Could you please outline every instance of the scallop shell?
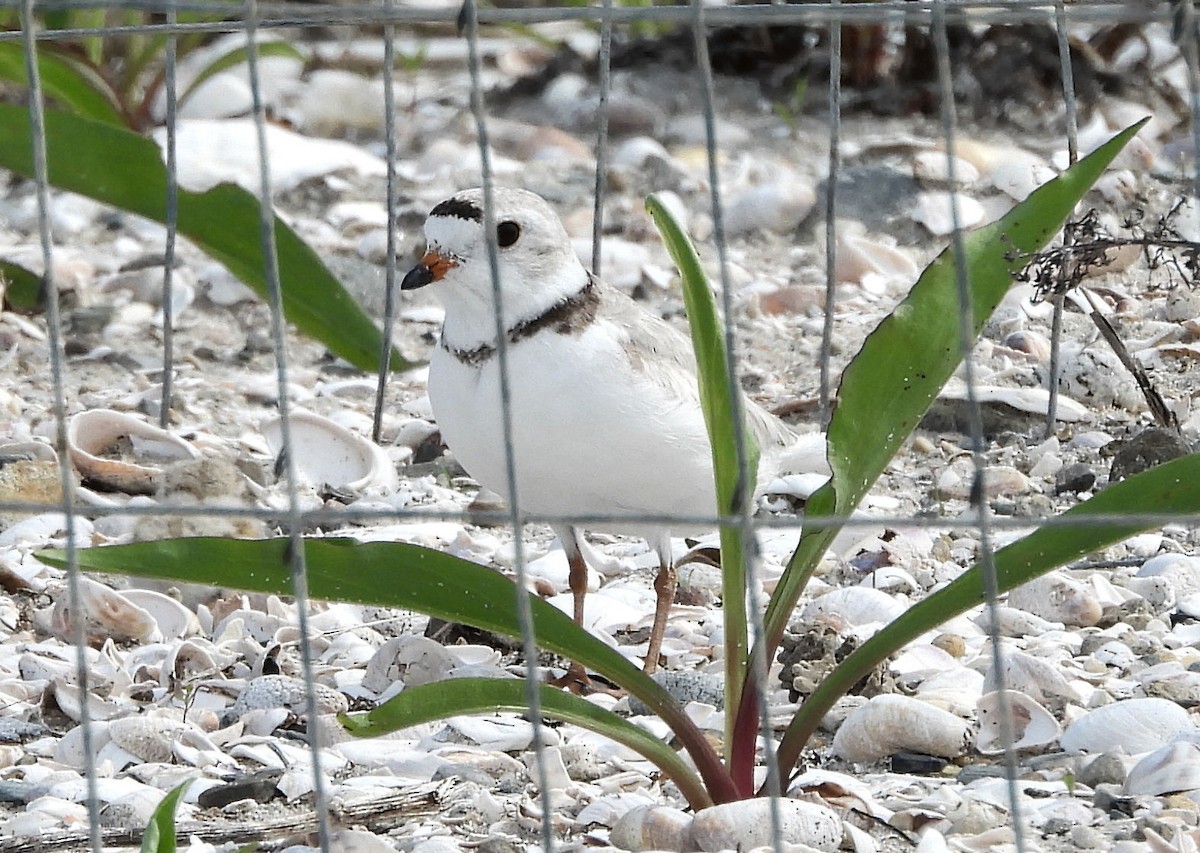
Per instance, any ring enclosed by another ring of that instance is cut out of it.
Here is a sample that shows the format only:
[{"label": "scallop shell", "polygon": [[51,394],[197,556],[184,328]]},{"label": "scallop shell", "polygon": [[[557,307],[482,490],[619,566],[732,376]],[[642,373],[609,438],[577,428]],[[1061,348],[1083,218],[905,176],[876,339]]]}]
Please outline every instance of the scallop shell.
[{"label": "scallop shell", "polygon": [[952,758],[964,753],[971,739],[968,723],[957,716],[920,700],[897,694],[883,694],[875,697],[851,713],[837,730],[832,745],[833,753],[849,761],[860,763],[874,761],[901,751],[915,752]]},{"label": "scallop shell", "polygon": [[[289,413],[290,438],[294,449],[294,460],[299,476],[314,485],[323,485],[357,492],[389,493],[398,487],[398,475],[386,452],[375,443],[329,419],[306,411],[297,410]],[[277,456],[282,449],[281,418],[272,418],[259,426],[272,453]]]},{"label": "scallop shell", "polygon": [[999,754],[1005,751],[1006,745],[1002,735],[1002,720],[1003,706],[1007,704],[1012,727],[1013,747],[1017,749],[1031,749],[1046,746],[1059,737],[1061,730],[1053,715],[1039,703],[1027,695],[1016,691],[1007,690],[1002,694],[996,691],[986,694],[980,698],[977,711],[980,727],[976,737],[976,749],[983,754]]},{"label": "scallop shell", "polygon": [[[126,413],[102,409],[95,409],[76,414],[67,426],[67,445],[71,461],[85,481],[100,487],[130,494],[153,494],[158,490],[164,462],[201,458],[200,452],[190,444],[174,435]],[[114,458],[114,452],[119,449],[122,458]]]},{"label": "scallop shell", "polygon": [[[692,822],[692,836],[701,851],[744,850],[773,843],[771,801],[764,798],[715,805],[697,812]],[[780,837],[790,843],[807,845],[818,850],[833,851],[839,849],[843,836],[842,822],[832,810],[820,805],[802,800],[782,798],[775,801],[778,810]]]},{"label": "scallop shell", "polygon": [[1073,753],[1083,752],[1096,753],[1119,751],[1132,755],[1149,751],[1162,746],[1176,735],[1193,731],[1194,727],[1187,711],[1173,702],[1159,698],[1135,698],[1120,701],[1094,709],[1068,726],[1059,743],[1065,751]]},{"label": "scallop shell", "polygon": [[1188,742],[1176,742],[1161,747],[1143,757],[1130,771],[1125,781],[1124,792],[1129,795],[1159,796],[1171,793],[1200,789],[1200,745]]}]

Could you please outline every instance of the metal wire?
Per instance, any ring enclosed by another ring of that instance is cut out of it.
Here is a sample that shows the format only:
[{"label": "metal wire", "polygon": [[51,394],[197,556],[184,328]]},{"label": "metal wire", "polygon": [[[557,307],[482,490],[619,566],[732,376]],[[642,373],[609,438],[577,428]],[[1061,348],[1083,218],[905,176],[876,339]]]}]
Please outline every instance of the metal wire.
[{"label": "metal wire", "polygon": [[840,164],[842,36],[840,19],[835,13],[840,10],[840,0],[833,0],[830,13],[836,15],[829,22],[829,68],[828,105],[829,127],[829,161],[826,185],[825,231],[826,251],[826,284],[825,307],[820,353],[819,406],[820,423],[827,426],[832,412],[832,385],[831,372],[836,290],[836,270],[837,256],[836,233],[837,187]]},{"label": "metal wire", "polygon": [[[164,82],[165,92],[165,135],[167,178],[166,178],[164,267],[162,292],[163,328],[163,360],[159,426],[165,430],[169,425],[174,381],[174,269],[176,257],[178,210],[177,125],[177,39],[171,35],[166,41]],[[167,10],[167,22],[170,26],[176,22],[177,14],[176,9],[170,6]]]},{"label": "metal wire", "polygon": [[[283,296],[278,264],[265,108],[259,83],[257,36],[257,10],[254,0],[247,3],[245,16],[246,62],[252,96],[252,112],[256,133],[257,154],[259,162],[260,235],[270,311],[271,338],[275,356],[280,436],[283,449],[283,481],[287,486],[288,549],[287,554],[298,627],[302,677],[308,686],[316,683],[313,651],[310,641],[308,578],[302,529],[298,485],[300,481],[293,447],[285,318],[283,311]],[[330,853],[331,835],[321,753],[321,727],[316,690],[305,690],[308,742],[310,747],[314,802],[321,853]]]},{"label": "metal wire", "polygon": [[[381,352],[372,427],[372,438],[377,444],[381,438],[384,404],[392,357],[397,295],[396,231],[397,227],[396,202],[396,112],[394,79],[395,61],[395,25],[389,22],[384,28],[383,90],[385,114],[386,178],[386,241],[385,294]],[[395,0],[385,0],[385,6],[390,8]]]},{"label": "metal wire", "polygon": [[[973,353],[976,334],[972,322],[974,315],[973,299],[957,197],[952,190],[949,195],[960,329],[963,374],[966,387],[970,446],[975,478],[971,501],[979,534],[979,566],[987,602],[989,635],[992,646],[992,674],[999,700],[998,722],[1004,749],[1006,777],[1012,827],[1017,850],[1022,853],[1026,850],[1018,778],[1017,754],[1014,746],[1012,710],[1008,704],[1006,686],[1007,679],[999,615],[999,591],[986,496],[986,444],[983,431],[982,408],[977,396]],[[947,26],[939,4],[935,8],[932,32],[935,51],[941,107],[941,129],[945,144],[948,185],[956,187],[956,120]]]},{"label": "metal wire", "polygon": [[86,782],[89,842],[92,853],[101,853],[100,812],[94,735],[89,697],[90,672],[86,652],[85,618],[78,560],[74,474],[68,450],[66,423],[66,396],[63,365],[64,353],[58,284],[54,271],[50,219],[49,181],[50,173],[47,157],[44,99],[34,35],[36,28],[33,0],[23,0],[20,10],[24,43],[25,72],[29,88],[29,114],[37,206],[37,229],[43,268],[42,285],[45,298],[48,341],[47,347],[52,389],[52,410],[55,425],[54,442],[57,454],[62,503],[54,508],[63,514],[66,529],[65,538],[67,593],[71,621],[69,633],[74,650],[75,673],[80,695],[80,722]]},{"label": "metal wire", "polygon": [[525,521],[521,511],[516,471],[517,463],[514,445],[513,410],[508,346],[493,201],[493,179],[488,129],[481,82],[481,63],[478,41],[479,18],[475,0],[465,0],[460,18],[468,45],[468,66],[471,82],[470,106],[477,133],[483,193],[483,222],[494,309],[501,412],[501,429],[505,450],[505,471],[510,507],[509,520],[513,533],[516,605],[526,672],[525,684],[532,734],[535,780],[538,786],[541,806],[540,825],[543,852],[550,853],[556,848],[552,820],[553,806],[549,784],[549,771],[544,748],[545,738],[541,713],[540,678],[537,661],[538,649],[527,583],[527,567],[522,533]]},{"label": "metal wire", "polygon": [[608,104],[611,86],[611,56],[612,24],[610,16],[613,6],[613,0],[604,0],[603,15],[601,23],[599,52],[597,57],[599,98],[597,114],[598,122],[596,148],[596,161],[592,241],[592,271],[595,276],[602,279],[602,246],[604,219],[603,199],[606,191],[608,168],[608,135],[609,127]]}]

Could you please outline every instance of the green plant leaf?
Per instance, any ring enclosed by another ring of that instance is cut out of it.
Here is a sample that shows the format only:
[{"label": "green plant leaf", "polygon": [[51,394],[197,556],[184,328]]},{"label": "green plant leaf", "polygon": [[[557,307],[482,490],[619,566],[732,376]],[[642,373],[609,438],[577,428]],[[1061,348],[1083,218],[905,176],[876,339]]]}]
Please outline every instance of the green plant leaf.
[{"label": "green plant leaf", "polygon": [[[126,122],[111,87],[91,66],[67,56],[39,47],[38,54],[39,75],[45,95],[82,117],[118,126],[126,126]],[[22,43],[18,41],[2,41],[0,45],[0,78],[24,87],[28,84]]]},{"label": "green plant leaf", "polygon": [[[362,714],[342,714],[339,719],[351,734],[363,737],[380,735],[453,715],[503,712],[528,713],[527,683],[520,679],[461,678],[407,688],[372,711]],[[713,804],[700,779],[670,746],[641,728],[585,699],[545,685],[539,685],[541,712],[547,717],[575,724],[601,734],[636,751],[652,762],[676,783],[693,809],[703,808]]]},{"label": "green plant leaf", "polygon": [[[121,128],[56,111],[45,111],[46,139],[50,184],[162,223],[166,216],[167,174],[158,147],[151,141]],[[285,315],[300,331],[321,341],[328,349],[364,371],[376,370],[382,345],[381,333],[309,246],[276,215],[275,222],[278,263]],[[258,199],[238,186],[223,184],[201,193],[180,189],[178,196],[178,230],[265,298],[268,292],[260,231]],[[24,108],[0,103],[0,166],[27,177],[33,177],[28,111]],[[414,366],[395,352],[392,358],[397,371]]]},{"label": "green plant leaf", "polygon": [[7,310],[12,310],[22,314],[36,314],[44,310],[45,300],[42,278],[31,270],[12,262],[0,260],[0,280],[4,281],[3,294],[3,307]]},{"label": "green plant leaf", "polygon": [[[237,66],[246,62],[248,50],[247,45],[235,45],[216,57],[201,71],[180,96],[180,103],[186,100],[196,89],[213,76],[221,72]],[[306,61],[305,56],[289,43],[282,41],[262,41],[257,44],[258,57],[281,57],[294,58],[302,64]]]},{"label": "green plant leaf", "polygon": [[[1172,513],[1196,516],[1200,511],[1200,454],[1193,454],[1158,466],[1110,486],[1029,535],[995,552],[993,559],[999,593],[1006,592],[1057,567],[1114,544],[1143,531],[1161,526],[1161,521],[1118,520],[1132,512],[1148,516]],[[788,774],[824,715],[854,684],[903,646],[949,619],[987,601],[982,568],[977,564],[944,587],[912,606],[855,650],[826,677],[791,721],[777,753],[781,774]]]},{"label": "green plant leaf", "polygon": [[[751,498],[758,465],[758,449],[749,428],[743,425],[745,472],[739,463],[735,400],[741,389],[731,386],[723,327],[711,289],[692,241],[657,196],[651,194],[645,204],[681,276],[684,300],[697,368],[699,394],[712,451],[719,514],[733,517],[741,512],[740,502]],[[740,526],[724,525],[720,528],[725,648],[725,707],[737,708],[745,676],[748,636],[746,598],[745,549]],[[734,742],[733,714],[727,715],[725,737],[727,754]],[[757,724],[747,733],[752,744],[757,734]]]},{"label": "green plant leaf", "polygon": [[[846,518],[854,510],[919,421],[963,358],[959,318],[960,310],[955,252],[952,245],[928,266],[902,303],[871,333],[844,372],[828,429],[828,455],[832,479],[806,503],[804,533],[768,604],[765,620],[768,656],[772,658],[792,612],[809,578]],[[1144,124],[1144,120],[1128,128],[1032,194],[998,222],[963,235],[964,260],[971,296],[973,333],[976,337],[1024,264],[1026,256],[1047,244],[1105,168]],[[742,780],[753,767],[754,755],[738,751],[730,765],[735,780]],[[742,720],[758,719],[756,691],[747,689],[737,715]]]},{"label": "green plant leaf", "polygon": [[[514,583],[483,566],[438,551],[404,543],[386,542],[359,543],[348,538],[304,539],[308,586],[312,598],[404,608],[510,636],[521,636]],[[84,570],[169,579],[285,595],[292,594],[288,539],[240,540],[212,537],[194,537],[77,550],[77,564]],[[692,757],[715,802],[736,799],[732,783],[716,755],[699,730],[667,692],[621,654],[575,624],[566,614],[534,595],[528,593],[539,647],[563,655],[596,671],[636,695],[671,728]],[[53,565],[65,566],[66,553],[58,549],[38,552],[38,558]]]},{"label": "green plant leaf", "polygon": [[155,809],[143,835],[141,853],[175,853],[176,847],[175,814],[179,801],[192,781],[188,781],[181,784],[168,793]]}]

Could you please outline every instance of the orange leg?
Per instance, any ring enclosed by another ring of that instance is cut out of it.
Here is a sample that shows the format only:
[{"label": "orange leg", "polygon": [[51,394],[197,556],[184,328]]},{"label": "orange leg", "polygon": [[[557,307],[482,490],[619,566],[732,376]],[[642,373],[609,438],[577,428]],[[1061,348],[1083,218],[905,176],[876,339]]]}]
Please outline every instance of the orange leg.
[{"label": "orange leg", "polygon": [[[562,543],[567,556],[569,568],[569,586],[573,596],[573,618],[576,624],[583,628],[585,598],[587,590],[587,567],[578,544],[576,530],[571,527],[556,530]],[[575,693],[583,693],[591,687],[591,680],[584,667],[576,662],[571,662],[567,673],[551,682],[554,686],[567,688]]]},{"label": "orange leg", "polygon": [[656,608],[646,657],[644,663],[644,671],[648,674],[653,673],[657,667],[668,616],[673,603],[677,584],[677,574],[668,544],[666,552],[660,549],[660,569],[654,583],[656,595]]}]

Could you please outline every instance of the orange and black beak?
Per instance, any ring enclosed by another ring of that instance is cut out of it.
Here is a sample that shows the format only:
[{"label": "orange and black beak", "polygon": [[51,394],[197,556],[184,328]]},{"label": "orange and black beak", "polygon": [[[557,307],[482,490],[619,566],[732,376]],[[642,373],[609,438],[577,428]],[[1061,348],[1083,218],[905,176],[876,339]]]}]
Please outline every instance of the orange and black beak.
[{"label": "orange and black beak", "polygon": [[442,279],[448,270],[457,265],[457,262],[433,250],[429,250],[425,253],[420,262],[409,271],[402,280],[401,290],[410,290],[420,288]]}]

